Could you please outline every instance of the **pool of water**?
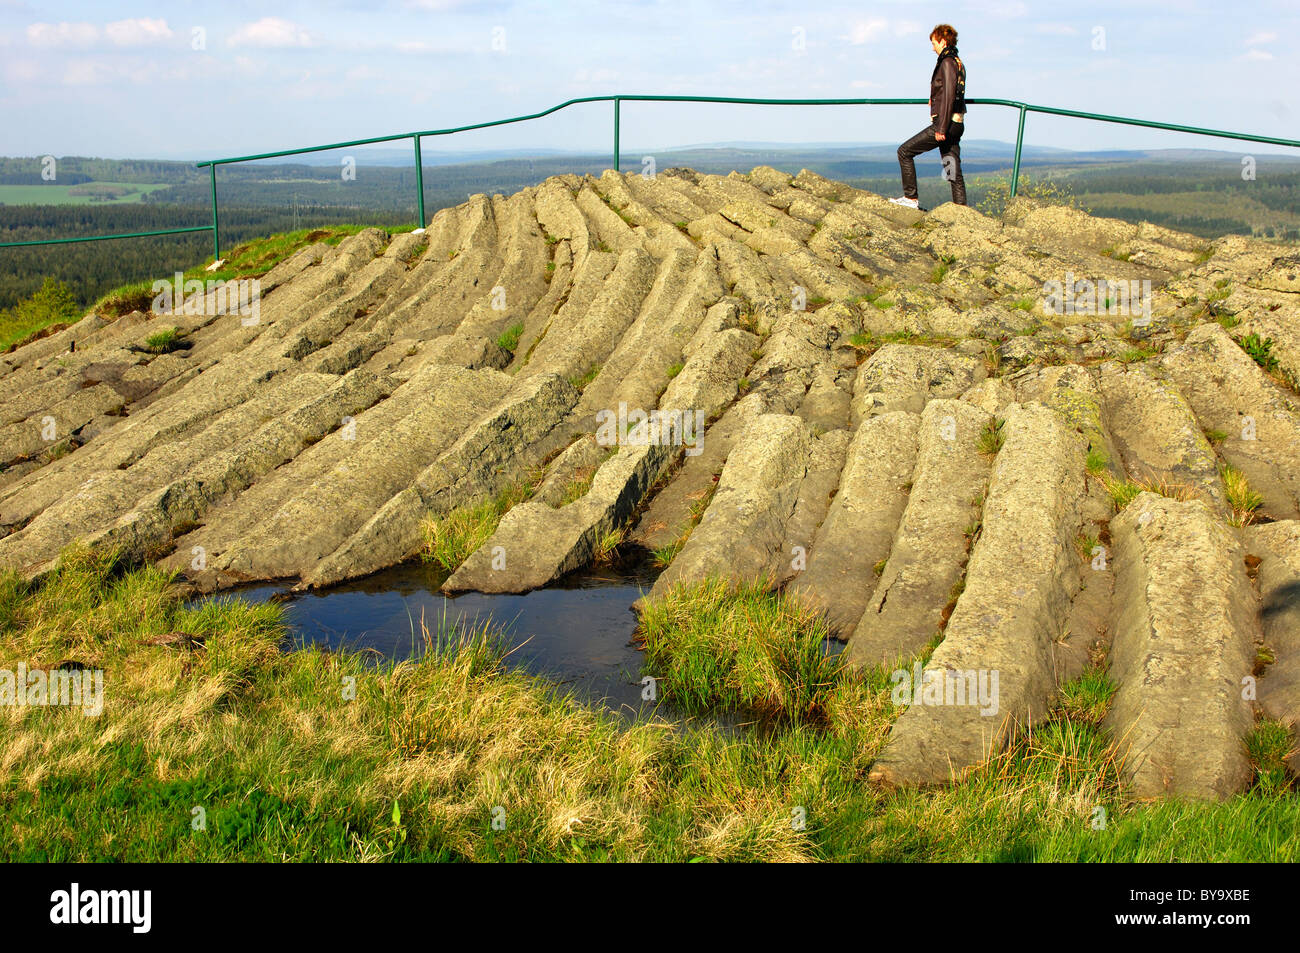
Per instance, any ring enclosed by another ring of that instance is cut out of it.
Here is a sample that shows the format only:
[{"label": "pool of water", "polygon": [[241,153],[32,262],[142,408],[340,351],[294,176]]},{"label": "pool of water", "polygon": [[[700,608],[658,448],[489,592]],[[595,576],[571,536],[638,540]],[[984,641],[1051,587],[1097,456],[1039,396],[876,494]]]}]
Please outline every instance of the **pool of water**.
[{"label": "pool of water", "polygon": [[422,649],[422,619],[431,632],[458,622],[467,625],[490,621],[502,630],[511,648],[507,663],[551,680],[589,704],[601,704],[630,716],[654,710],[655,703],[641,700],[641,654],[631,642],[638,621],[630,606],[653,584],[654,574],[645,570],[585,570],[572,574],[554,586],[521,595],[460,594],[448,597],[438,590],[446,575],[418,563],[399,566],[355,581],[320,590],[293,592],[278,584],[247,587],[228,593],[256,603],[273,599],[284,603],[286,623],[296,644],[318,644],[332,649],[369,650],[379,659],[406,659]]}]

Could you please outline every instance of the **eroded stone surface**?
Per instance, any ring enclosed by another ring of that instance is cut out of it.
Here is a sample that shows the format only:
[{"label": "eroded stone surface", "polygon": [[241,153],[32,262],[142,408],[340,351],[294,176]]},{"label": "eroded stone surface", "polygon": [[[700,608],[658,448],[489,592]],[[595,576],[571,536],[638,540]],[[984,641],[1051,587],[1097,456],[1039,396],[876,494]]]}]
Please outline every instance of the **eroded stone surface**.
[{"label": "eroded stone surface", "polygon": [[[859,668],[911,658],[935,641],[930,671],[1000,671],[999,718],[915,705],[900,718],[873,774],[880,783],[936,783],[969,768],[1046,712],[1057,687],[1110,651],[1113,741],[1138,741],[1129,765],[1135,792],[1226,796],[1249,774],[1240,743],[1251,714],[1235,680],[1250,669],[1256,633],[1274,654],[1260,676],[1260,711],[1292,724],[1297,717],[1295,524],[1300,521],[1300,304],[1292,250],[1235,235],[1212,242],[1017,198],[1001,220],[946,203],[926,215],[814,174],[761,167],[747,174],[561,175],[507,197],[479,195],[436,214],[420,237],[368,229],[337,244],[306,247],[263,276],[259,320],[217,311],[215,295],[171,315],[90,316],[0,356],[0,566],[38,577],[76,540],[173,567],[204,590],[270,577],[318,587],[386,568],[419,551],[423,522],[477,504],[519,482],[537,487],[450,579],[448,587],[517,592],[552,582],[621,538],[669,562],[653,592],[705,578],[765,579],[822,614]],[[1045,286],[1069,276],[1153,283],[1150,323],[1129,314],[1048,311]],[[678,421],[647,442],[599,432],[601,421],[647,419]],[[160,327],[176,327],[181,347],[159,355],[146,342]],[[1223,476],[1228,465],[1246,476],[1248,494],[1233,500]],[[1134,482],[1170,494],[1133,499]],[[1227,521],[1273,521],[1234,533]]]}]

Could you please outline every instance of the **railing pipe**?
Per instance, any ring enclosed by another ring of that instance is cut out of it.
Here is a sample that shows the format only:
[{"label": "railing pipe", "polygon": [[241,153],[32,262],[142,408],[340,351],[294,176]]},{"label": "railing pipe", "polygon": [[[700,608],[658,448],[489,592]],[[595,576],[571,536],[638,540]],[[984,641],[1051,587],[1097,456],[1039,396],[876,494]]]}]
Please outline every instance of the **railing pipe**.
[{"label": "railing pipe", "polygon": [[418,227],[422,229],[426,227],[426,219],[424,197],[421,145],[421,135],[417,133],[412,136],[414,144],[414,152],[416,168],[416,180],[418,199],[417,203],[419,219]]},{"label": "railing pipe", "polygon": [[1015,197],[1017,193],[1022,151],[1026,111],[1025,107],[1021,106],[1019,110],[1019,118],[1010,191],[1010,196]]},{"label": "railing pipe", "polygon": [[[815,105],[923,105],[929,100],[916,98],[791,99],[623,94],[574,98],[535,113],[455,127],[360,139],[309,147],[203,161],[196,164],[198,168],[210,168],[214,261],[220,258],[219,221],[216,191],[216,167],[223,164],[270,159],[394,141],[409,138],[414,142],[420,228],[425,226],[425,214],[421,150],[421,137],[447,135],[538,119],[577,104],[612,101],[614,106],[614,170],[620,170],[621,107],[623,101],[656,102],[686,102],[716,104],[808,106]],[[991,105],[1015,108],[1019,113],[1010,194],[1017,195],[1022,156],[1025,119],[1030,112],[1273,145],[1300,148],[1300,141],[1199,127],[1034,105],[1012,100],[990,98],[967,100],[968,105]],[[63,239],[0,243],[0,248],[55,244],[184,233],[205,230],[199,227]]]}]

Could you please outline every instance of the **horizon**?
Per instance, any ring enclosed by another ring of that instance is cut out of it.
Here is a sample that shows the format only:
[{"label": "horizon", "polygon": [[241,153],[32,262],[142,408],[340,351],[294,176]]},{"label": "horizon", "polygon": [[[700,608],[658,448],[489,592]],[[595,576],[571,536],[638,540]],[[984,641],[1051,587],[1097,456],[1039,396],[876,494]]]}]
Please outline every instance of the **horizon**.
[{"label": "horizon", "polygon": [[[1262,0],[1223,14],[1200,2],[1175,8],[1165,0],[1094,4],[1086,17],[1048,4],[1018,2],[876,3],[863,8],[837,4],[811,12],[787,0],[744,4],[723,0],[699,8],[671,2],[629,2],[612,9],[581,2],[557,12],[530,0],[387,0],[372,10],[349,0],[318,7],[294,1],[267,8],[247,3],[177,14],[162,4],[0,2],[1,105],[7,118],[6,154],[197,159],[258,153],[389,134],[404,128],[444,128],[535,112],[575,97],[636,90],[654,94],[790,98],[917,97],[925,91],[933,56],[924,37],[934,22],[953,22],[970,74],[971,98],[998,98],[1287,139],[1295,113],[1280,96],[1260,96],[1259,90],[1289,88],[1280,38],[1300,23],[1294,8]],[[825,143],[851,120],[870,127],[872,142],[898,140],[924,124],[921,107],[755,107],[676,103],[624,103],[623,137],[663,142],[672,138],[742,140]],[[456,134],[465,152],[557,147],[597,154],[611,137],[610,103],[579,105],[533,122]],[[1227,147],[1228,140],[1031,114],[1026,123],[1026,146],[1099,150]],[[979,139],[1014,139],[1015,110],[976,106]],[[682,16],[710,16],[717,30],[680,30]],[[1288,147],[1242,143],[1251,155],[1294,155]],[[196,104],[216,108],[216,120],[183,121]],[[1180,64],[1191,51],[1202,60],[1191,85]],[[238,111],[238,122],[221,121],[222,111]]]},{"label": "horizon", "polygon": [[[888,149],[895,149],[897,144],[886,141],[850,141],[792,142],[739,140],[715,142],[701,142],[672,146],[620,146],[620,156],[625,161],[633,153],[666,154],[708,150],[788,152]],[[1106,156],[1118,159],[1161,157],[1192,160],[1198,156],[1234,158],[1240,154],[1234,150],[1203,147],[1182,147],[1079,150],[1025,143],[1022,156],[1053,156],[1065,160],[1071,157]],[[530,157],[561,158],[598,156],[612,151],[595,148],[588,150],[551,148],[535,149],[502,147],[498,149],[448,150],[421,149],[424,166],[429,166],[431,158],[487,161]],[[66,154],[55,157],[61,161],[75,159],[98,161],[197,163],[230,158],[222,156],[127,155]],[[283,164],[333,164],[335,159],[323,157],[342,150],[333,149],[252,161]],[[410,151],[385,143],[351,149],[369,158],[408,162]],[[965,149],[1000,147],[1013,152],[1015,141],[973,138],[962,142]],[[1300,152],[1292,151],[1261,155],[1270,160],[1300,163]],[[40,161],[37,155],[0,155],[0,159]]]}]

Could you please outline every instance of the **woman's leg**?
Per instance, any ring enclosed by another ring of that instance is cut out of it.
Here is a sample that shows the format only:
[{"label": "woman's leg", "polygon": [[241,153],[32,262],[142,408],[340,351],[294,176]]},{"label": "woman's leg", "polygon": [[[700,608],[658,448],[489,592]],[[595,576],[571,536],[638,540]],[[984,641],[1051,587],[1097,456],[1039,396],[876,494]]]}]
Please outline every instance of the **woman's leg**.
[{"label": "woman's leg", "polygon": [[897,152],[901,172],[904,197],[911,199],[918,199],[918,192],[914,159],[917,155],[935,148],[939,143],[935,140],[932,128],[927,128],[900,145]]},{"label": "woman's leg", "polygon": [[[939,143],[945,178],[949,179],[952,192],[952,201],[959,205],[967,205],[966,191],[961,169],[960,154],[960,145],[961,131],[954,136],[949,136],[943,143]],[[954,128],[959,124],[953,123]]]}]

